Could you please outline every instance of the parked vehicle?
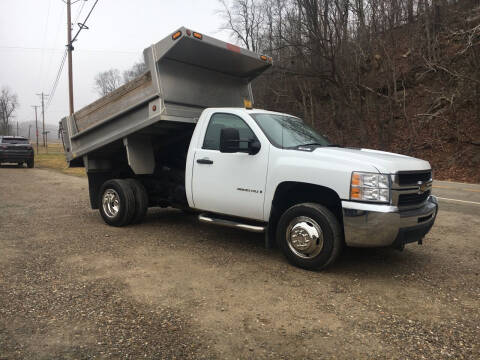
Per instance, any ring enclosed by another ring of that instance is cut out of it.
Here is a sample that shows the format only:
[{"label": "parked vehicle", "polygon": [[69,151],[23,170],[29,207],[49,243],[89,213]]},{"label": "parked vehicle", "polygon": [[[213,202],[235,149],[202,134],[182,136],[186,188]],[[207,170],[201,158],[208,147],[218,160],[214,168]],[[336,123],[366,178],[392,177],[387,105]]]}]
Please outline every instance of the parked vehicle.
[{"label": "parked vehicle", "polygon": [[0,163],[16,163],[19,165],[27,164],[29,168],[34,168],[34,151],[28,139],[24,137],[16,136],[0,136]]},{"label": "parked vehicle", "polygon": [[149,70],[141,76],[61,121],[61,130],[67,159],[71,166],[85,166],[88,177],[91,208],[98,210],[106,223],[116,227],[141,222],[149,206],[171,207],[198,212],[200,221],[264,233],[268,247],[276,241],[292,264],[309,269],[323,268],[333,263],[345,245],[365,247],[392,246],[401,249],[408,242],[421,242],[434,223],[438,207],[436,199],[431,195],[432,171],[429,162],[406,156],[367,149],[343,148],[332,144],[295,116],[252,108],[251,81],[271,66],[272,59],[186,29],[182,28],[143,52]]}]

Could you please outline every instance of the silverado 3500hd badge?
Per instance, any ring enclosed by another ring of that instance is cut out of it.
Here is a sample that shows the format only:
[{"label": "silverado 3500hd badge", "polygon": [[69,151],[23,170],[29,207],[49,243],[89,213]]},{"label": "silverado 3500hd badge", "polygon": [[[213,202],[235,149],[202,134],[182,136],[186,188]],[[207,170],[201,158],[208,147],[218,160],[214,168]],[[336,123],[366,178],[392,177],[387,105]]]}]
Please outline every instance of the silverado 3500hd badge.
[{"label": "silverado 3500hd badge", "polygon": [[245,188],[237,188],[238,191],[241,191],[253,193],[260,193],[261,195],[262,191],[262,190],[247,189]]}]

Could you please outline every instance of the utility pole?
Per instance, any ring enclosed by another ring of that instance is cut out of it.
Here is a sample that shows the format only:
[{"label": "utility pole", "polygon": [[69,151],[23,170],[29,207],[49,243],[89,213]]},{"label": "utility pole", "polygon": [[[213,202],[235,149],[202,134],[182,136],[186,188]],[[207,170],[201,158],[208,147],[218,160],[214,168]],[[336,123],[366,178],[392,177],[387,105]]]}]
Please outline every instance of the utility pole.
[{"label": "utility pole", "polygon": [[17,120],[16,129],[16,135],[18,138],[19,134],[19,124]]},{"label": "utility pole", "polygon": [[31,126],[33,125],[29,124],[28,133],[28,138],[30,141],[31,130]]},{"label": "utility pole", "polygon": [[42,140],[44,148],[46,146],[45,135],[45,116],[44,112],[45,108],[44,103],[44,98],[50,96],[47,94],[42,93],[36,95],[41,96],[42,118]]},{"label": "utility pole", "polygon": [[71,12],[71,0],[67,0],[67,42],[68,64],[69,90],[69,105],[70,115],[73,115],[74,111],[73,92],[73,80],[72,57],[72,53],[73,49],[72,40],[72,35]]},{"label": "utility pole", "polygon": [[34,107],[35,111],[35,117],[36,133],[36,141],[37,155],[39,150],[38,145],[39,140],[38,137],[38,122],[37,111],[38,105],[35,105],[31,107]]},{"label": "utility pole", "polygon": [[45,134],[46,152],[48,155],[48,133],[51,131],[46,131]]}]

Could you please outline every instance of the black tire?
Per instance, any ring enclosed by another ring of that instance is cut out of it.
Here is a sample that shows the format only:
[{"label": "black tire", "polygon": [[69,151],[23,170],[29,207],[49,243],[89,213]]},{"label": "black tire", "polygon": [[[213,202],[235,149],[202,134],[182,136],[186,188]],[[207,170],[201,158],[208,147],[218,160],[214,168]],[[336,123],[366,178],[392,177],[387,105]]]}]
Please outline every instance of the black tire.
[{"label": "black tire", "polygon": [[[314,203],[302,203],[291,207],[284,212],[279,221],[277,227],[277,242],[287,259],[293,264],[299,267],[310,270],[317,270],[326,268],[334,262],[341,252],[343,245],[343,240],[341,228],[339,221],[331,211],[322,205]],[[304,258],[294,252],[289,245],[287,238],[287,234],[288,228],[291,222],[298,217],[307,217],[316,222],[321,230],[323,237],[323,246],[317,246],[321,250],[310,258]]]},{"label": "black tire", "polygon": [[32,160],[28,160],[27,163],[27,167],[30,168],[34,168],[34,159],[30,159]]},{"label": "black tire", "polygon": [[130,224],[137,224],[143,221],[147,212],[148,208],[148,197],[147,192],[145,188],[141,182],[135,179],[129,179],[126,180],[132,189],[134,194],[135,200],[135,212]]},{"label": "black tire", "polygon": [[[104,184],[103,184],[99,193],[99,211],[104,221],[109,225],[119,227],[128,225],[133,218],[135,211],[135,199],[133,191],[130,185],[126,180],[120,179],[107,180]],[[108,206],[104,206],[103,200],[105,194],[109,191],[113,191],[118,197],[118,210],[113,214],[107,214]]]}]

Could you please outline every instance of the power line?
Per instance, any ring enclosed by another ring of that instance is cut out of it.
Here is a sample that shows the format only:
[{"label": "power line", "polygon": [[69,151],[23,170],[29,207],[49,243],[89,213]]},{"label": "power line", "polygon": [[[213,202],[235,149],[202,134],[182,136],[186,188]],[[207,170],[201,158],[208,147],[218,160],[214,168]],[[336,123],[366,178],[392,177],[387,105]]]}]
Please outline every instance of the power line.
[{"label": "power line", "polygon": [[[66,49],[63,53],[62,59],[60,63],[60,67],[58,68],[57,75],[50,91],[50,97],[48,98],[47,105],[47,109],[50,105],[57,89],[58,84],[62,75],[63,68],[65,65],[65,60],[67,57],[67,51]],[[87,0],[85,0],[82,4],[82,5],[78,11],[77,15],[75,18],[75,22],[79,19],[80,15],[81,14]]]},{"label": "power line", "polygon": [[[56,77],[53,84],[50,92],[50,96],[48,99],[46,106],[48,108],[55,94],[59,81],[61,77],[65,62],[67,54],[67,50],[65,50],[63,55],[62,58],[59,69],[58,69]],[[75,22],[78,20],[84,7],[87,0],[84,0],[76,16],[76,18]]]},{"label": "power line", "polygon": [[[57,42],[58,37],[60,33],[61,26],[63,22],[62,19],[64,18],[63,14],[64,10],[64,7],[63,6],[61,10],[59,13],[58,23],[55,35],[53,44],[56,44]],[[47,75],[47,79],[49,79],[50,71],[52,64],[54,55],[55,57],[54,53],[52,53],[49,58],[48,66],[46,74]]]},{"label": "power line", "polygon": [[62,59],[60,66],[58,70],[57,75],[53,84],[50,92],[50,96],[47,102],[46,108],[47,107],[48,108],[51,103],[56,91],[59,81],[61,77],[65,62],[67,54],[67,50],[65,50]]},{"label": "power line", "polygon": [[[55,95],[63,70],[67,56],[73,49],[72,44],[77,38],[80,33],[83,29],[88,29],[86,23],[92,13],[98,2],[98,0],[96,0],[85,19],[82,23],[78,23],[79,29],[73,39],[67,44],[67,48],[68,49],[64,50],[63,56],[50,92],[49,93],[50,95],[47,102],[46,107],[47,108],[49,107]],[[77,22],[82,12],[85,5],[88,0],[84,0],[75,18],[75,22]],[[13,47],[2,47],[5,48],[30,49],[37,49],[35,48]],[[66,4],[70,7],[70,1]],[[73,4],[79,1],[78,0],[73,2]],[[70,84],[71,83],[72,79],[69,79]],[[45,50],[43,47],[42,52]],[[69,23],[68,26],[72,26]]]},{"label": "power line", "polygon": [[74,20],[75,24],[78,20],[82,12],[85,5],[88,0],[84,0],[84,1],[81,6],[75,18],[75,22]]},{"label": "power line", "polygon": [[91,14],[96,6],[98,2],[98,0],[95,0],[95,2],[90,10],[90,11],[87,16],[83,22],[84,23],[78,23],[79,27],[79,29],[76,34],[73,38],[70,45],[74,42],[75,42],[78,36],[83,29],[88,29],[87,25],[86,27],[86,22],[87,22]]},{"label": "power line", "polygon": [[78,23],[79,29],[72,40],[71,34],[71,0],[67,0],[67,37],[68,41],[67,46],[68,70],[69,99],[69,114],[73,116],[74,110],[73,85],[73,72],[72,57],[72,53],[74,49],[73,44],[76,40],[78,36],[83,29],[88,29],[86,24],[89,18],[96,6],[99,0],[95,0],[93,5],[85,19],[82,23]]},{"label": "power line", "polygon": [[[1,49],[10,50],[21,50],[42,51],[42,50],[54,52],[62,52],[65,50],[61,48],[48,48],[34,47],[12,46],[0,46],[0,51]],[[83,52],[88,52],[111,53],[115,53],[134,54],[138,54],[138,51],[130,50],[124,50],[102,49],[80,49],[76,51]]]},{"label": "power line", "polygon": [[[43,38],[42,47],[45,47],[46,37],[49,23],[50,13],[51,6],[52,0],[50,0],[48,4],[48,7],[46,20],[44,30]],[[44,77],[44,71],[43,71],[45,56],[44,52],[42,50],[41,61],[41,62],[39,74],[40,82],[43,83]]]},{"label": "power line", "polygon": [[[77,22],[84,8],[86,3],[89,0],[83,0],[82,4],[80,7],[75,19],[75,22]],[[47,70],[47,77],[50,73],[50,69],[52,61],[52,57],[54,56],[50,56],[50,57]],[[61,26],[61,22],[60,22],[56,32],[55,38],[55,42],[53,43],[56,43]],[[64,11],[60,12],[60,19],[64,18],[63,17],[62,14],[63,12]],[[53,49],[46,49],[46,48],[42,50],[42,54],[43,54],[43,50],[52,50],[56,51]],[[62,54],[62,60],[63,58],[64,54],[63,56]],[[52,92],[53,91],[49,92],[52,93]]]}]

